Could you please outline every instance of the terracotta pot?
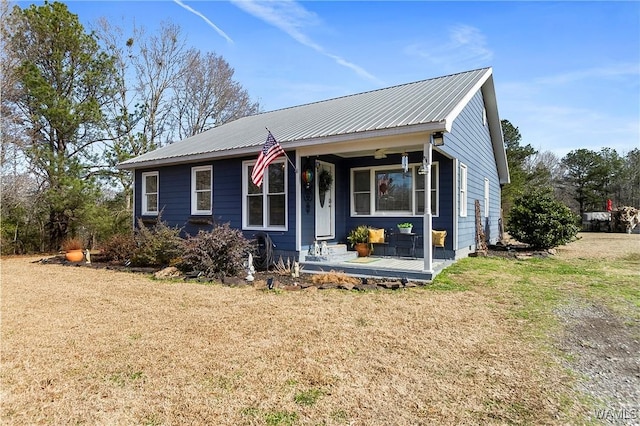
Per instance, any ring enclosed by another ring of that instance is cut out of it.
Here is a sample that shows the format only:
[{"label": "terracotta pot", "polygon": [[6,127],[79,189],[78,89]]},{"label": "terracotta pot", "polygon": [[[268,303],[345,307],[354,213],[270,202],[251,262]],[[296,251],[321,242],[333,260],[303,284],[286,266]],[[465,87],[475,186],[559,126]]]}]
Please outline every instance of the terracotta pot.
[{"label": "terracotta pot", "polygon": [[358,256],[361,257],[366,257],[370,255],[370,248],[368,243],[356,243],[354,249],[358,252]]},{"label": "terracotta pot", "polygon": [[83,260],[84,259],[84,255],[83,250],[79,249],[77,250],[71,250],[66,252],[65,255],[66,260],[72,262],[79,262]]}]

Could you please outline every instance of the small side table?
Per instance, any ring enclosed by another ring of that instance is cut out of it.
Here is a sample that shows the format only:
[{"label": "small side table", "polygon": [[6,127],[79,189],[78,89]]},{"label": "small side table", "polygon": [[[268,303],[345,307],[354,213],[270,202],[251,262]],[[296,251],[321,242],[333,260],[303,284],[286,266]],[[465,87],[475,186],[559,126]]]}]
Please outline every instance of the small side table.
[{"label": "small side table", "polygon": [[400,251],[407,251],[409,257],[416,258],[415,254],[417,241],[420,235],[415,233],[394,233],[395,243],[396,255],[400,255]]}]

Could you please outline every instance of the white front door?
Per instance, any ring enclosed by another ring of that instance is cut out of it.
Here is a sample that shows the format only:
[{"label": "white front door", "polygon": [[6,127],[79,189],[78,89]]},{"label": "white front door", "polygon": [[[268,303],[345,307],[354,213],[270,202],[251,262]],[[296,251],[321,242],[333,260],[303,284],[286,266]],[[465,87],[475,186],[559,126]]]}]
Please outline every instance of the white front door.
[{"label": "white front door", "polygon": [[[318,161],[318,168],[316,169],[315,190],[315,238],[319,240],[331,239],[335,238],[335,164]],[[320,193],[320,184],[322,173],[329,173],[332,178],[332,183],[328,191]]]}]

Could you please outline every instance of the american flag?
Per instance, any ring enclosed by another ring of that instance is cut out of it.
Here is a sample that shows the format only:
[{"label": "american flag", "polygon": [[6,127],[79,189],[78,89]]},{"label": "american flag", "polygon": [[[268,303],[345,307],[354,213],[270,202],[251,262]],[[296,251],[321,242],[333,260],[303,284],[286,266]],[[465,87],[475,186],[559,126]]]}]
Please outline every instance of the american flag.
[{"label": "american flag", "polygon": [[264,172],[272,161],[274,160],[285,152],[281,146],[269,131],[268,135],[261,152],[253,169],[251,177],[253,183],[257,186],[261,186],[263,180]]}]

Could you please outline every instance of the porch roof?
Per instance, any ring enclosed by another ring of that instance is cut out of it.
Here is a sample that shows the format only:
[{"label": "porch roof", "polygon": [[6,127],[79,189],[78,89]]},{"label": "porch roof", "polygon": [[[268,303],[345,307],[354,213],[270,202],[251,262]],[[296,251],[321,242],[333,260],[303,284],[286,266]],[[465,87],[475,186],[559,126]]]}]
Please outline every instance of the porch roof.
[{"label": "porch roof", "polygon": [[[339,142],[382,136],[422,132],[449,131],[453,121],[477,91],[482,89],[485,100],[495,151],[504,153],[501,128],[498,116],[491,67],[381,89],[244,117],[118,164],[120,169],[132,169],[193,162],[226,157],[257,154],[266,140],[266,126],[286,150],[309,145]],[[506,158],[496,158],[500,170],[500,162],[506,164]]]}]

